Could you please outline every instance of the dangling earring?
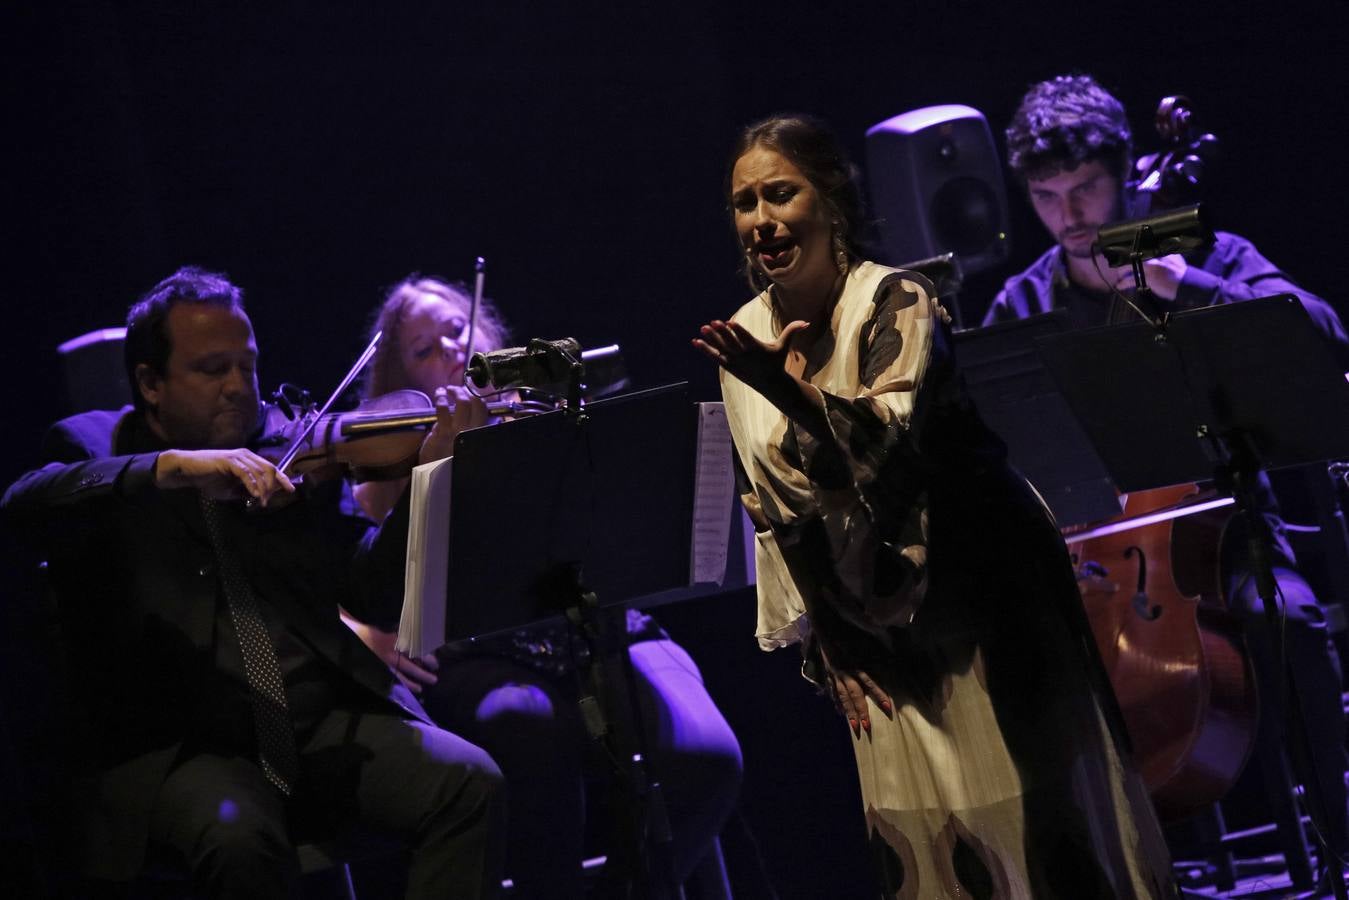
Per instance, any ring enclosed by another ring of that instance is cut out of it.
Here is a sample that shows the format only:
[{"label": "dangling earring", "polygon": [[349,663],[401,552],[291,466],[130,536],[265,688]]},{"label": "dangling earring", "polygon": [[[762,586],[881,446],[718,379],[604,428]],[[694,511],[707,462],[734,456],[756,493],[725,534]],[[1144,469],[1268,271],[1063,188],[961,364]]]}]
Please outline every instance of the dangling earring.
[{"label": "dangling earring", "polygon": [[838,223],[834,222],[835,228],[832,234],[832,246],[835,258],[836,265],[840,273],[846,275],[849,268],[849,259],[846,245],[840,233],[837,229]]},{"label": "dangling earring", "polygon": [[744,271],[747,282],[751,290],[757,294],[765,290],[769,282],[754,264],[750,247],[745,249]]}]

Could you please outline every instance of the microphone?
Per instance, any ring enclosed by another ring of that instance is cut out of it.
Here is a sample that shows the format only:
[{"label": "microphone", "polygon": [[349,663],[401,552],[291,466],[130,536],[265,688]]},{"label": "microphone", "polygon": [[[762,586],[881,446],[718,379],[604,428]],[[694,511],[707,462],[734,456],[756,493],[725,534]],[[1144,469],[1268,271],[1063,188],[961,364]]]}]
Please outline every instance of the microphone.
[{"label": "microphone", "polygon": [[581,359],[584,366],[583,396],[587,400],[593,400],[622,392],[630,388],[631,383],[619,345],[615,344],[609,346],[588,349],[582,352]]},{"label": "microphone", "polygon": [[1094,249],[1103,255],[1109,265],[1120,266],[1130,263],[1135,255],[1140,259],[1149,259],[1193,250],[1212,242],[1214,235],[1201,206],[1196,204],[1146,217],[1103,225],[1098,231]]},{"label": "microphone", "polygon": [[473,354],[466,371],[467,376],[480,390],[490,386],[499,391],[517,388],[530,388],[542,390],[565,387],[568,383],[574,368],[582,365],[580,344],[574,337],[555,340],[532,339],[526,346]]}]

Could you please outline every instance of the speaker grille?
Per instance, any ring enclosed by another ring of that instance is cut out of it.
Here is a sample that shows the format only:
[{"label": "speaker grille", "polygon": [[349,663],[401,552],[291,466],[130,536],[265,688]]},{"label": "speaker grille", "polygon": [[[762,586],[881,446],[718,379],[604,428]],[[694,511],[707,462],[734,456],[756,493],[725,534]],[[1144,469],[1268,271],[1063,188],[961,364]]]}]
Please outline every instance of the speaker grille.
[{"label": "speaker grille", "polygon": [[938,246],[963,256],[976,254],[988,247],[997,237],[1000,230],[1000,213],[997,196],[985,181],[969,176],[960,176],[944,183],[933,196],[930,207],[930,213]]}]

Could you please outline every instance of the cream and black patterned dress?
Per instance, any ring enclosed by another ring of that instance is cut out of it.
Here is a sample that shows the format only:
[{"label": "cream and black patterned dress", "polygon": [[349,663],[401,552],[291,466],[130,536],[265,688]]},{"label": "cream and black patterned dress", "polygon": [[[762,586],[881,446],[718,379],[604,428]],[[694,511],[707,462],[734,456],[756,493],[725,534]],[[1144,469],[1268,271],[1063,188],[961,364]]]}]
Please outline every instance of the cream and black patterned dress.
[{"label": "cream and black patterned dress", "polygon": [[[722,387],[745,487],[742,497],[757,527],[758,639],[764,650],[804,641],[809,672],[821,648],[875,677],[896,702],[893,716],[870,704],[871,733],[853,739],[868,830],[885,895],[902,898],[980,897],[1023,898],[1169,897],[1173,895],[1165,847],[1140,779],[1121,760],[1101,695],[1077,591],[1061,539],[1035,492],[1006,466],[1003,444],[983,426],[964,395],[942,327],[930,309],[931,286],[922,277],[863,262],[850,271],[829,328],[808,352],[804,377],[816,388],[833,434],[812,436],[733,376],[723,372]],[[781,328],[769,291],[739,309],[735,318],[760,339],[771,340]]]}]

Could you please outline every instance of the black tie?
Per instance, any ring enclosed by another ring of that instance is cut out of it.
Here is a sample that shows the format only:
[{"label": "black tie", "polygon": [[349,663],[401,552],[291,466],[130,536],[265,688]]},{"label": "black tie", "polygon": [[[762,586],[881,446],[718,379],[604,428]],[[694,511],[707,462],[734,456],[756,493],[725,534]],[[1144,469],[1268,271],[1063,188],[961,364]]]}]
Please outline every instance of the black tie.
[{"label": "black tie", "polygon": [[286,796],[291,795],[298,768],[297,752],[277,655],[267,630],[256,596],[224,539],[219,507],[214,500],[201,494],[201,506],[208,533],[219,565],[224,592],[243,658],[250,694],[261,765],[266,778]]}]

